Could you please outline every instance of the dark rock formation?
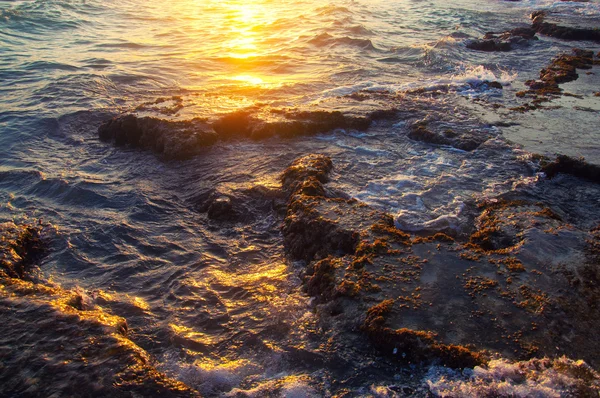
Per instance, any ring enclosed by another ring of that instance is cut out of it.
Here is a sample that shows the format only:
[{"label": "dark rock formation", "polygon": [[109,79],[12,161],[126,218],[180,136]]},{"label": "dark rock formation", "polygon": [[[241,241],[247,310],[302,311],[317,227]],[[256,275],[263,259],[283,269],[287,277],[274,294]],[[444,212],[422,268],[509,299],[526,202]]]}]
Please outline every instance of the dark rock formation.
[{"label": "dark rock formation", "polygon": [[230,198],[226,196],[220,196],[213,199],[210,204],[207,211],[208,215],[211,219],[225,219],[230,218],[234,215],[232,202]]},{"label": "dark rock formation", "polygon": [[284,198],[280,190],[274,187],[270,187],[261,185],[254,185],[250,183],[226,183],[217,186],[197,196],[191,200],[195,209],[202,213],[206,213],[209,219],[221,222],[242,223],[248,223],[263,217],[273,211],[277,212],[279,208],[284,207]]},{"label": "dark rock formation", "polygon": [[168,159],[185,159],[200,153],[204,147],[212,145],[217,141],[238,138],[263,139],[275,136],[284,138],[325,133],[337,129],[347,129],[366,130],[374,120],[391,118],[395,114],[394,110],[375,111],[365,116],[349,116],[337,111],[276,111],[274,120],[265,121],[258,118],[250,111],[239,111],[223,116],[211,124],[199,119],[183,121],[171,121],[150,117],[138,117],[132,114],[116,117],[103,123],[98,130],[99,138],[104,141],[111,141],[120,146],[126,145],[153,150]]},{"label": "dark rock formation", "polygon": [[139,118],[133,115],[126,116],[116,117],[102,124],[99,128],[98,133],[101,140],[106,141],[113,141],[117,145],[126,145],[153,150],[169,159],[184,159],[199,153],[202,148],[215,144],[217,136],[213,129],[203,121],[199,119],[175,122],[149,117]]},{"label": "dark rock formation", "polygon": [[588,163],[583,159],[579,158],[579,159],[570,157],[565,155],[560,155],[553,161],[543,161],[541,167],[541,171],[545,173],[549,179],[560,173],[572,175],[581,178],[587,179],[600,184],[600,166]]},{"label": "dark rock formation", "polygon": [[562,26],[554,23],[546,22],[545,20],[548,15],[545,11],[536,11],[531,14],[532,24],[532,28],[538,33],[548,36],[564,40],[589,41],[600,42],[600,30],[593,28],[585,28]]},{"label": "dark rock formation", "polygon": [[257,118],[247,111],[240,111],[223,116],[212,125],[222,139],[234,137],[257,139],[263,139],[274,136],[289,138],[297,136],[312,135],[328,132],[339,128],[363,130],[367,129],[371,123],[371,118],[364,117],[347,116],[338,111],[282,112],[282,119],[268,122]]},{"label": "dark rock formation", "polygon": [[353,252],[359,238],[354,231],[347,230],[341,225],[330,219],[313,217],[321,201],[336,203],[339,209],[352,206],[352,201],[339,198],[326,198],[327,194],[324,184],[329,180],[329,174],[333,167],[331,159],[322,155],[309,155],[293,162],[284,172],[281,178],[283,191],[289,198],[287,213],[282,230],[286,248],[293,257],[310,261],[316,258],[322,258],[330,254],[341,254]]},{"label": "dark rock formation", "polygon": [[554,97],[562,95],[562,90],[559,86],[560,84],[576,80],[578,79],[577,69],[591,69],[594,63],[594,52],[580,49],[573,49],[572,54],[562,54],[553,59],[551,63],[540,71],[540,80],[529,80],[524,83],[530,88],[526,91],[518,92],[516,95],[521,98],[525,97],[533,99],[531,103],[521,107],[512,109],[523,111],[534,109],[540,106],[541,103],[549,101]]},{"label": "dark rock formation", "polygon": [[479,51],[494,52],[504,52],[512,50],[513,45],[519,45],[527,43],[528,41],[537,39],[535,36],[535,30],[526,27],[522,27],[500,33],[488,32],[481,40],[474,40],[467,43],[467,48]]},{"label": "dark rock formation", "polygon": [[511,51],[512,47],[510,42],[491,39],[485,39],[481,40],[474,40],[466,44],[467,48],[474,50],[488,52],[504,52]]},{"label": "dark rock formation", "polygon": [[[514,198],[499,198],[480,204],[472,210],[477,213],[472,233],[462,243],[440,232],[419,236],[412,236],[396,228],[392,217],[355,200],[345,200],[328,196],[326,184],[332,166],[328,157],[312,155],[295,161],[283,175],[284,188],[288,197],[287,214],[282,231],[287,252],[292,258],[307,261],[304,277],[305,290],[314,298],[322,326],[340,348],[347,340],[354,350],[361,338],[378,348],[381,354],[402,364],[438,363],[457,368],[468,367],[487,362],[487,350],[499,352],[505,357],[516,359],[562,355],[584,359],[596,367],[599,349],[592,336],[600,318],[597,305],[599,290],[583,280],[598,281],[597,265],[590,266],[598,257],[598,232],[574,228],[562,219],[562,204],[557,209],[540,201],[540,195],[521,194]],[[310,181],[311,189],[306,191],[304,181]],[[560,336],[574,336],[570,342]],[[565,256],[577,260],[570,263]]]},{"label": "dark rock formation", "polygon": [[0,277],[25,278],[30,270],[44,256],[46,249],[46,243],[42,237],[43,225],[17,225],[11,222],[0,224]]},{"label": "dark rock formation", "polygon": [[281,177],[283,192],[289,197],[295,194],[304,194],[308,196],[325,196],[325,192],[323,185],[329,181],[329,174],[333,168],[333,164],[330,158],[323,155],[317,155],[311,154],[296,160],[284,171]]},{"label": "dark rock formation", "polygon": [[470,134],[464,133],[460,134],[452,130],[446,130],[442,132],[437,132],[430,130],[425,122],[417,122],[412,125],[407,137],[413,140],[438,145],[444,145],[451,146],[455,148],[467,151],[472,151],[476,149],[490,137],[486,134]]}]

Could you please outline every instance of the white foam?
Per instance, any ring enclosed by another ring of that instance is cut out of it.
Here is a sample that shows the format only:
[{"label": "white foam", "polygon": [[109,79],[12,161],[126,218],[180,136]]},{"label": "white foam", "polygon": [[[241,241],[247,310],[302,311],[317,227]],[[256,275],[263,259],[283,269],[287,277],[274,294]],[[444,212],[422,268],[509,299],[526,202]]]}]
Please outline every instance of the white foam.
[{"label": "white foam", "polygon": [[246,360],[241,360],[219,363],[214,363],[209,360],[193,363],[186,363],[175,360],[168,360],[163,363],[163,366],[168,373],[175,375],[175,378],[196,389],[203,394],[211,395],[228,392],[239,385],[246,378],[251,375],[261,374],[264,370],[258,365]]},{"label": "white foam", "polygon": [[472,370],[461,373],[440,367],[431,367],[425,379],[431,392],[437,397],[453,397],[457,398],[499,396],[543,398],[550,398],[566,396],[578,396],[585,388],[600,392],[600,375],[581,360],[575,361],[563,357],[555,360],[543,359],[534,359],[527,361],[513,362],[503,359],[491,360],[486,367],[476,367]]}]

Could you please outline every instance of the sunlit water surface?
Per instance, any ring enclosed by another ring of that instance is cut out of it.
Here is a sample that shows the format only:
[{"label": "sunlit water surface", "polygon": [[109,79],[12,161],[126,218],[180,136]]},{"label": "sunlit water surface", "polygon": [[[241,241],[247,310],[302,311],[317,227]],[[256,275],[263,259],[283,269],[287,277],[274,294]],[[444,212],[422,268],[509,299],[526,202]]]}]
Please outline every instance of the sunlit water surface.
[{"label": "sunlit water surface", "polygon": [[[38,0],[0,2],[0,213],[3,220],[41,218],[58,228],[51,251],[41,266],[43,277],[66,288],[80,287],[90,298],[111,296],[106,308],[128,321],[130,339],[154,357],[158,369],[211,396],[287,379],[289,391],[323,394],[336,377],[336,365],[320,362],[318,353],[323,344],[309,298],[301,291],[300,266],[286,260],[279,231],[281,217],[269,208],[244,223],[220,225],[196,210],[198,203],[212,188],[235,193],[251,185],[277,187],[279,173],[296,157],[313,152],[329,154],[337,165],[333,185],[371,204],[396,214],[404,227],[416,230],[458,219],[465,200],[500,194],[535,177],[517,158],[525,153],[502,139],[501,130],[492,123],[502,118],[474,105],[473,98],[509,105],[516,103],[514,94],[560,51],[568,51],[573,44],[545,38],[506,54],[467,51],[464,40],[481,37],[486,31],[502,31],[527,24],[530,11],[545,7],[597,22],[599,3],[405,0],[387,1],[242,1]],[[334,109],[357,112],[363,107],[386,107],[381,102],[350,103],[341,96],[363,91],[400,93],[411,89],[443,87],[445,96],[416,98],[401,102],[421,111],[412,118],[428,117],[455,126],[478,129],[494,136],[481,151],[469,153],[412,142],[405,137],[408,118],[390,126],[375,126],[367,132],[338,131],[313,138],[221,143],[190,161],[164,162],[151,153],[119,148],[97,141],[97,126],[106,118],[129,111],[176,119],[208,117],[250,107],[258,113],[271,108]],[[528,146],[545,145],[543,152],[563,152],[599,160],[598,135],[576,139],[560,133],[573,122],[556,116],[553,133],[533,140],[521,129],[514,133]],[[580,130],[592,132],[594,117],[575,118]],[[488,90],[477,85],[485,80],[502,82],[505,90]],[[356,369],[369,368],[376,357],[355,358]],[[536,128],[535,116],[515,116],[522,125]],[[28,325],[7,325],[25,333]],[[353,389],[368,381],[357,376]],[[306,379],[322,387],[313,391]]]}]

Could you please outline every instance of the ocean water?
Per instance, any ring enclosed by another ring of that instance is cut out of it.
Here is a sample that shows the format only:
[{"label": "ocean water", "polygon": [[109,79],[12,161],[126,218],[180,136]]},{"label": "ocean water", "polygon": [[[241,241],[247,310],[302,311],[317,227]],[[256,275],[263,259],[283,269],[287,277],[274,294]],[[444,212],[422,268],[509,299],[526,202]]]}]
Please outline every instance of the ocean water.
[{"label": "ocean water", "polygon": [[[599,2],[431,0],[247,1],[33,0],[0,2],[0,221],[47,224],[50,247],[35,276],[45,288],[6,284],[1,288],[0,396],[102,396],[114,369],[136,369],[140,381],[149,375],[138,369],[141,363],[205,396],[400,396],[408,393],[393,387],[406,377],[423,378],[423,391],[444,396],[444,385],[424,368],[402,369],[384,362],[368,347],[340,354],[347,361],[337,364],[322,353],[327,343],[311,298],[302,290],[302,265],[287,257],[280,232],[282,217],[270,208],[254,208],[243,222],[221,224],[197,209],[200,202],[215,190],[243,199],[251,186],[277,189],[281,172],[296,158],[311,153],[327,154],[336,166],[331,186],[393,216],[397,227],[410,232],[450,231],[460,237],[470,226],[469,203],[533,187],[542,179],[530,154],[583,156],[589,163],[600,164],[598,66],[562,87],[576,96],[558,98],[547,108],[524,113],[509,110],[524,102],[515,95],[556,56],[575,47],[599,51],[599,43],[565,41],[542,36],[505,52],[470,51],[465,44],[488,33],[530,26],[530,12],[546,9],[566,24],[600,25]],[[241,109],[265,116],[274,109],[335,110],[358,115],[391,107],[399,110],[394,120],[376,121],[364,132],[340,129],[315,136],[281,139],[221,141],[193,159],[168,162],[147,151],[116,147],[98,139],[97,129],[104,120],[127,112],[179,121],[197,117],[211,120]],[[600,220],[595,190],[563,176],[550,200],[567,213],[574,228],[592,229]],[[486,138],[474,152],[407,139],[411,126],[424,121],[440,130],[450,129]],[[75,294],[89,314],[74,321],[73,311],[62,305]],[[125,320],[128,331],[125,337],[115,332]],[[151,396],[159,390],[141,390],[141,396]],[[119,390],[125,397],[137,390]]]}]

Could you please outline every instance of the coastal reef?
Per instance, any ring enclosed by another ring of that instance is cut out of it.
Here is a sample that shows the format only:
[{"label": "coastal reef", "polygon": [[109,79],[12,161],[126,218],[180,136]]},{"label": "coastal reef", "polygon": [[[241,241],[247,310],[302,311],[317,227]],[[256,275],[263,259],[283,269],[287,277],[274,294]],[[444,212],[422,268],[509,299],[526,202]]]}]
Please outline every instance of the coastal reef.
[{"label": "coastal reef", "polygon": [[599,366],[600,346],[594,336],[600,314],[596,304],[598,299],[597,229],[578,227],[569,223],[561,205],[540,201],[541,190],[551,190],[552,180],[541,181],[538,186],[474,204],[471,209],[474,225],[467,237],[452,236],[442,231],[414,235],[397,228],[393,217],[356,200],[347,198],[328,190],[327,185],[333,166],[330,159],[321,155],[310,155],[294,161],[282,176],[283,189],[288,198],[287,211],[282,230],[286,249],[292,259],[304,260],[306,267],[303,277],[305,291],[313,297],[322,327],[335,339],[334,347],[344,346],[344,342],[365,338],[385,357],[405,365],[422,363],[439,364],[454,368],[472,368],[486,363],[496,355],[515,360],[565,356],[585,359],[591,366]]},{"label": "coastal reef", "polygon": [[548,36],[564,40],[571,40],[600,42],[600,31],[596,28],[576,27],[564,25],[561,25],[557,22],[548,22],[549,13],[545,11],[536,11],[531,14],[532,23],[532,27],[537,33]]},{"label": "coastal reef", "polygon": [[0,365],[0,382],[4,396],[36,396],[49,394],[48,386],[52,386],[51,393],[57,396],[80,396],[82,385],[86,390],[85,396],[111,396],[120,397],[143,396],[190,397],[199,395],[183,384],[166,376],[154,367],[154,362],[148,353],[128,338],[128,329],[126,320],[107,311],[96,303],[109,303],[110,295],[101,295],[94,301],[88,293],[79,288],[65,289],[38,276],[34,272],[47,250],[47,244],[54,227],[40,223],[18,223],[8,222],[0,225],[0,315],[3,320],[0,330],[0,354],[2,358]]},{"label": "coastal reef", "polygon": [[339,129],[366,130],[373,121],[393,117],[394,111],[379,110],[368,113],[364,116],[346,115],[338,111],[318,111],[272,110],[267,117],[259,117],[249,110],[241,110],[221,116],[213,121],[198,119],[175,121],[150,117],[139,117],[133,114],[118,116],[103,122],[98,129],[98,136],[102,141],[111,142],[118,146],[126,146],[151,150],[167,159],[185,159],[198,154],[206,147],[215,144],[218,140],[247,139],[260,140],[275,136],[286,138],[324,133]]},{"label": "coastal reef", "polygon": [[523,112],[539,108],[542,104],[562,95],[573,95],[564,92],[560,87],[560,84],[573,81],[579,78],[577,71],[579,69],[590,69],[599,62],[592,51],[575,48],[571,54],[561,54],[554,58],[551,63],[540,71],[539,80],[529,80],[524,83],[530,88],[524,91],[516,92],[517,97],[530,99],[530,102],[512,109]]},{"label": "coastal reef", "polygon": [[469,41],[466,46],[470,49],[479,51],[492,52],[504,52],[512,50],[514,46],[525,45],[531,40],[537,40],[536,33],[534,29],[527,27],[522,27],[499,33],[490,32],[486,33],[482,39]]}]

